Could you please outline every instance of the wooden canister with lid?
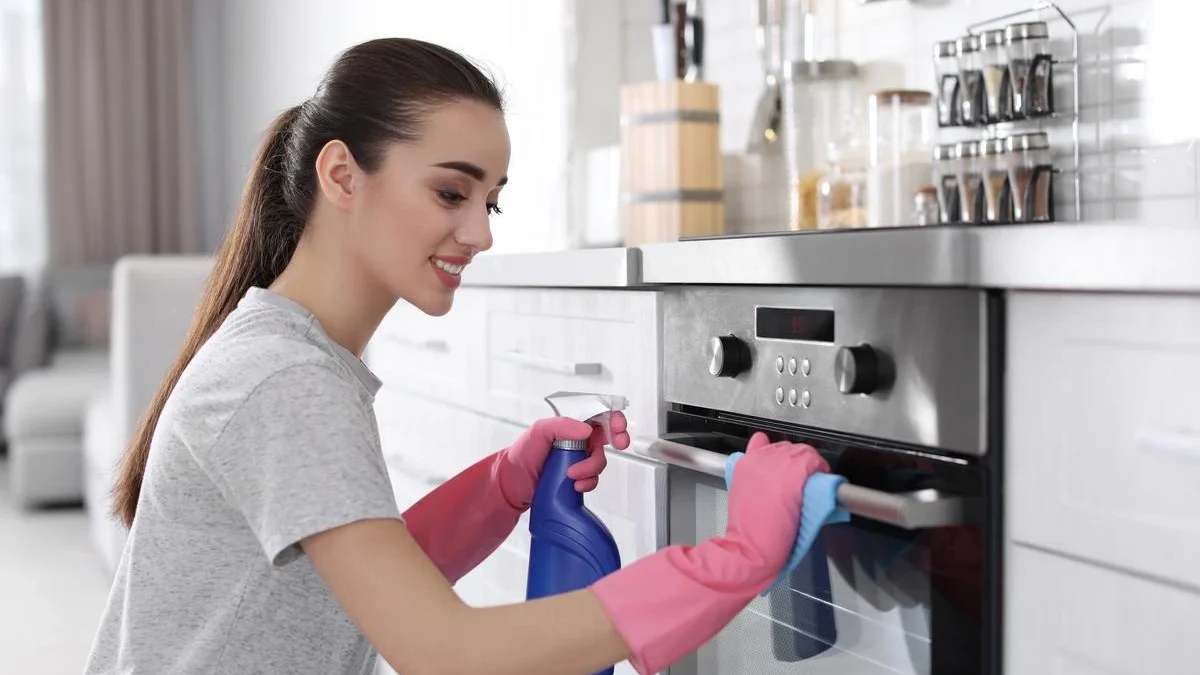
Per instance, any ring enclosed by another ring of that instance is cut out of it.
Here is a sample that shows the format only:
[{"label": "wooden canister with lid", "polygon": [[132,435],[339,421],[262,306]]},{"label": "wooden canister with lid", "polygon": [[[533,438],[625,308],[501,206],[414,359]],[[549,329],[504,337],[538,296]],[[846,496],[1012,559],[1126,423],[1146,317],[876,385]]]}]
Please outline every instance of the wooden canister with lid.
[{"label": "wooden canister with lid", "polygon": [[719,129],[719,88],[712,83],[673,80],[637,83],[624,86],[621,92],[621,183],[623,224],[626,246],[678,240],[682,238],[722,234],[725,228],[722,166]]}]

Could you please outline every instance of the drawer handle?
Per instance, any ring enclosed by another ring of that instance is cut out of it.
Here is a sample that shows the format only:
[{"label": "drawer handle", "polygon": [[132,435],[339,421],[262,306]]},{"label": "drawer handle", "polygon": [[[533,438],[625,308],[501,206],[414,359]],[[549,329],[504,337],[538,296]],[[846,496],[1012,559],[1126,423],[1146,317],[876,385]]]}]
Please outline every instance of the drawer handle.
[{"label": "drawer handle", "polygon": [[516,350],[510,350],[496,355],[502,360],[528,369],[568,375],[600,375],[604,367],[600,363],[578,362],[569,362],[557,361],[527,354]]},{"label": "drawer handle", "polygon": [[[889,493],[843,482],[837,490],[837,502],[852,514],[908,530],[958,525],[967,520],[967,503],[962,498],[943,494],[931,488],[908,493]],[[677,442],[660,439],[638,439],[629,446],[634,453],[670,465],[724,479],[728,456]]]},{"label": "drawer handle", "polygon": [[393,336],[392,340],[399,344],[409,347],[431,352],[446,353],[449,351],[449,344],[446,340],[440,339],[417,339],[401,336]]}]

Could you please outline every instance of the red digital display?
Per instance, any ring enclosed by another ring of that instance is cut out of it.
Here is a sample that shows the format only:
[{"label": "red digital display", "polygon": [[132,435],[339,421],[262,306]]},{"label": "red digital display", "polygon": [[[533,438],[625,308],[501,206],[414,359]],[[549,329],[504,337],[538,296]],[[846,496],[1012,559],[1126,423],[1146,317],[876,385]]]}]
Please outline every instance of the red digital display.
[{"label": "red digital display", "polygon": [[833,310],[760,307],[756,309],[756,334],[758,338],[800,341],[833,343],[835,322]]}]

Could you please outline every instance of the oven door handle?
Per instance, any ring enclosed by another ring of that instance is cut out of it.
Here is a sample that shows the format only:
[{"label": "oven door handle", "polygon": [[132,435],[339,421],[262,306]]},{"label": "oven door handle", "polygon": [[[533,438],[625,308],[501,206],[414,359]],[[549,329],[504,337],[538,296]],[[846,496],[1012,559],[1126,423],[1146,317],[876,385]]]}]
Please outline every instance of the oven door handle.
[{"label": "oven door handle", "polygon": [[[933,488],[904,493],[890,493],[842,482],[837,491],[837,502],[851,514],[908,530],[960,525],[967,521],[968,503],[963,498],[944,494]],[[629,449],[639,455],[662,463],[724,479],[728,456],[675,441],[663,439],[634,439]]]}]

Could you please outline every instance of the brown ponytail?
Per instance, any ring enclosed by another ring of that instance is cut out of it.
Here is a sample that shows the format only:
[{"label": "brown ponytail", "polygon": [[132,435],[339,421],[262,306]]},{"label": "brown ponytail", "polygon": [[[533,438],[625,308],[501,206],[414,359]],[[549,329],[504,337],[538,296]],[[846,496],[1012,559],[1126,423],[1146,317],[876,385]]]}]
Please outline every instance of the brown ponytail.
[{"label": "brown ponytail", "polygon": [[316,196],[315,160],[323,146],[334,139],[344,141],[362,169],[369,172],[379,169],[388,143],[417,140],[424,116],[440,105],[456,100],[471,100],[502,109],[502,97],[492,80],[463,56],[443,47],[414,39],[386,38],[362,43],[342,53],[325,76],[314,98],[277,116],[259,148],[234,221],[220,249],[183,348],[142,417],[123,456],[114,492],[113,512],[127,527],[133,524],[155,426],[177,381],[200,348],[216,331],[251,286],[268,287],[290,264]]},{"label": "brown ponytail", "polygon": [[234,222],[219,251],[182,349],[143,415],[123,456],[118,480],[115,486],[113,512],[126,526],[131,526],[135,515],[154,430],[165,404],[180,376],[200,348],[233,310],[240,299],[252,285],[269,285],[286,265],[296,247],[300,226],[278,228],[274,225],[294,220],[286,214],[283,180],[285,174],[282,159],[285,155],[288,138],[300,110],[298,105],[286,111],[276,118],[259,149]]}]

